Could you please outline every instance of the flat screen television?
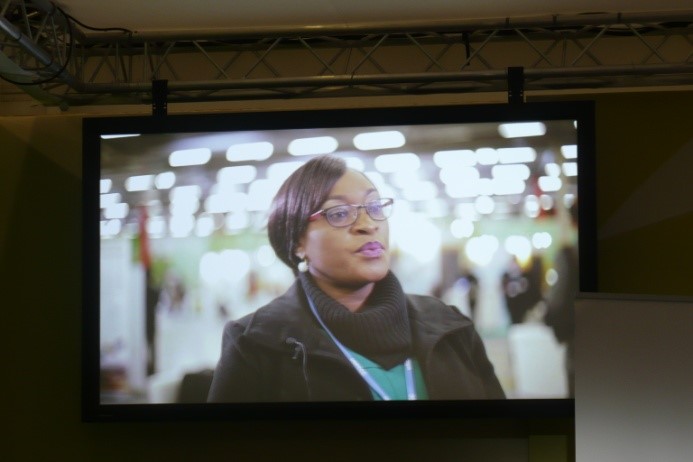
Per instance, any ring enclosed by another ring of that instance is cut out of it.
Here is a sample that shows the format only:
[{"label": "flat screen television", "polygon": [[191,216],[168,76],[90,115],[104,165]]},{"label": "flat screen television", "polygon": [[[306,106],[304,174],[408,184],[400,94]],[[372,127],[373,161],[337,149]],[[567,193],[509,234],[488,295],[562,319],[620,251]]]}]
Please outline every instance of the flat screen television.
[{"label": "flat screen television", "polygon": [[[83,418],[88,421],[326,417],[377,417],[573,416],[573,399],[570,373],[572,301],[575,291],[596,291],[595,171],[594,108],[590,101],[450,106],[437,106],[86,118],[83,125],[84,171],[83,207],[84,229]],[[506,399],[249,402],[207,403],[207,391],[221,352],[223,326],[250,313],[286,291],[296,277],[274,254],[266,230],[269,205],[283,181],[310,158],[324,155],[341,156],[349,167],[363,172],[385,197],[394,198],[394,212],[389,219],[391,267],[406,293],[433,295],[473,320]],[[562,314],[553,316],[557,306],[568,307]]]}]

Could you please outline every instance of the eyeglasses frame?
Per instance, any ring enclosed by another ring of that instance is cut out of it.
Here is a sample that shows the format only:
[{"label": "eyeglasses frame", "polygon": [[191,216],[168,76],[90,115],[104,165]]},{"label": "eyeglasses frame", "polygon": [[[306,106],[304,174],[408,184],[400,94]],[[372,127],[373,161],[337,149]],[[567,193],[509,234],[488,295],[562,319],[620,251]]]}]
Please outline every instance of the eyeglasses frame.
[{"label": "eyeglasses frame", "polygon": [[[308,217],[308,221],[311,222],[317,220],[321,216],[325,216],[326,221],[332,226],[338,228],[344,228],[353,225],[358,219],[359,213],[359,209],[366,209],[366,212],[370,218],[376,221],[385,221],[390,217],[388,216],[382,219],[374,218],[368,211],[367,204],[378,201],[385,201],[381,207],[391,206],[395,203],[393,198],[379,198],[381,199],[376,199],[363,204],[341,204],[325,208],[313,213]],[[335,226],[327,219],[326,215],[329,210],[338,207],[342,207],[344,206],[355,207],[357,212],[354,221],[348,224],[340,226]]]}]

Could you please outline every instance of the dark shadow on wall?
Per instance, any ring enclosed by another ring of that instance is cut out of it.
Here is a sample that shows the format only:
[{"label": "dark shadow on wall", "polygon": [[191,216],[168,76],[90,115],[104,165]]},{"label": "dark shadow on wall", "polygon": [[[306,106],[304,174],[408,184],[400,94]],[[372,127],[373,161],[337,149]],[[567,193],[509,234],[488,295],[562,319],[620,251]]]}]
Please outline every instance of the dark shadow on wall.
[{"label": "dark shadow on wall", "polygon": [[49,458],[51,451],[64,445],[69,435],[68,428],[78,421],[80,385],[79,381],[81,286],[81,181],[40,153],[25,146],[23,152],[13,150],[2,154],[21,160],[21,168],[0,173],[3,182],[10,181],[13,186],[12,199],[5,222],[5,250],[0,271],[0,280],[5,288],[2,292],[5,337],[7,341],[4,381],[9,385],[8,400],[12,418],[9,441],[17,447],[18,457],[10,460],[39,460],[42,455]]}]

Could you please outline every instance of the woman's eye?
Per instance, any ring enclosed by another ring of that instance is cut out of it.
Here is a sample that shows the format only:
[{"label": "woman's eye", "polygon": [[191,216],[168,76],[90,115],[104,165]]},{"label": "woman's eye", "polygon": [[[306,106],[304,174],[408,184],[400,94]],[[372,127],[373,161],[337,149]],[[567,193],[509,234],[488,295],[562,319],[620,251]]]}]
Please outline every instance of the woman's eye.
[{"label": "woman's eye", "polygon": [[349,213],[347,209],[339,208],[341,209],[333,210],[329,211],[328,214],[331,219],[339,220],[348,217]]},{"label": "woman's eye", "polygon": [[380,213],[382,209],[382,205],[379,203],[373,203],[375,204],[370,204],[367,206],[367,210],[371,213]]}]

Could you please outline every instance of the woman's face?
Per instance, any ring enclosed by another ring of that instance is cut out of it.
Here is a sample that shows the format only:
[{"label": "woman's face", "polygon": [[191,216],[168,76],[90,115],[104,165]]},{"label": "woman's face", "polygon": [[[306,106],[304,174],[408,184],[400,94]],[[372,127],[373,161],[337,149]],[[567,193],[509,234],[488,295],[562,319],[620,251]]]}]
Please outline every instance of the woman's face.
[{"label": "woman's face", "polygon": [[[388,273],[390,264],[389,249],[389,234],[388,221],[374,221],[362,207],[355,222],[349,226],[338,228],[329,224],[323,215],[318,215],[317,219],[310,222],[304,235],[299,242],[296,253],[301,258],[306,258],[309,264],[309,270],[318,284],[344,289],[348,288],[357,289],[381,279]],[[348,171],[337,181],[321,208],[322,209],[339,205],[350,204],[361,205],[380,197],[374,186],[362,173],[352,170]]]}]

